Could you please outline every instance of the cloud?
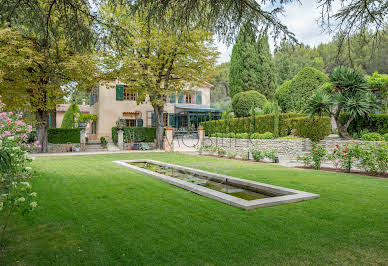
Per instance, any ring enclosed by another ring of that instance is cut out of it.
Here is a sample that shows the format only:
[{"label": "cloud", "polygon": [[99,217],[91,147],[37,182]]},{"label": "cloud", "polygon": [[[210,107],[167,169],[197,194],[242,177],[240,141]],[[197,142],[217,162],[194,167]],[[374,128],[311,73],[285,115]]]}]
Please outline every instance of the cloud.
[{"label": "cloud", "polygon": [[[288,27],[290,31],[294,33],[297,39],[305,44],[309,45],[313,47],[318,45],[321,43],[327,43],[331,41],[332,36],[326,33],[322,32],[322,30],[318,24],[317,20],[320,18],[320,10],[316,1],[302,0],[301,4],[295,3],[289,4],[285,6],[284,14],[280,18],[283,23]],[[218,63],[229,61],[231,54],[233,45],[227,46],[221,42],[217,42],[216,44],[220,53]],[[273,51],[275,44],[271,39],[270,42],[271,50]]]}]

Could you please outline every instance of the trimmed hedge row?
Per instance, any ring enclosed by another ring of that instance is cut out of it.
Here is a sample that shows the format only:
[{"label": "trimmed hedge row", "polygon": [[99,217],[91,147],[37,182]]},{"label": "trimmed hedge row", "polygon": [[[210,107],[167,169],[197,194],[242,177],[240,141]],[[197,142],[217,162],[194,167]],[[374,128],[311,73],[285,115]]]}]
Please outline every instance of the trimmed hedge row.
[{"label": "trimmed hedge row", "polygon": [[[373,114],[368,118],[360,118],[351,122],[348,129],[349,134],[352,135],[356,133],[360,136],[362,131],[366,129],[370,132],[377,132],[382,135],[388,133],[388,114]],[[345,113],[340,115],[340,120],[343,124],[344,123],[348,120],[348,114],[345,114]]]},{"label": "trimmed hedge row", "polygon": [[[268,114],[266,115],[258,115],[254,117],[249,117],[237,118],[222,120],[217,120],[209,121],[202,123],[206,134],[219,133],[227,133],[231,132],[236,133],[261,133],[269,132],[274,133],[274,124],[275,114]],[[279,114],[279,131],[282,131],[282,127],[284,127],[284,120],[291,118],[302,117],[306,115],[291,113],[286,113],[284,114]],[[284,133],[281,136],[289,135]],[[282,134],[282,132],[279,133]]]},{"label": "trimmed hedge row", "polygon": [[48,131],[48,142],[54,144],[79,143],[80,143],[80,128],[69,129],[65,128],[49,128]]},{"label": "trimmed hedge row", "polygon": [[[124,132],[124,141],[125,141],[129,140],[132,135],[134,140],[136,142],[153,142],[156,137],[156,128],[154,127],[125,127],[123,128]],[[118,140],[118,128],[113,126],[112,131],[112,139],[115,144],[117,144]]]},{"label": "trimmed hedge row", "polygon": [[[319,141],[331,133],[331,121],[329,117],[315,117],[311,119],[302,114],[287,113],[285,114],[279,114],[279,136],[282,137],[290,135],[291,130],[295,129],[299,137],[309,138],[313,141]],[[214,133],[258,133],[262,134],[266,132],[274,133],[274,124],[275,114],[269,114],[267,115],[260,115],[253,117],[239,118],[235,118],[227,120],[223,120],[207,121],[202,124],[206,135],[209,136]]]}]

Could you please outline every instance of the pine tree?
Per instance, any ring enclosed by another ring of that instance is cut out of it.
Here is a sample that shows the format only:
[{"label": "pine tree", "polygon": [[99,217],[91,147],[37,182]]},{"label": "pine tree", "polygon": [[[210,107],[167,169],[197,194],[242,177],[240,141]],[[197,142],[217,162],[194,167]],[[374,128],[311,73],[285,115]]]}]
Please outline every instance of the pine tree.
[{"label": "pine tree", "polygon": [[253,33],[249,30],[245,28],[242,28],[237,38],[234,46],[232,52],[229,77],[230,95],[232,97],[236,94],[243,91],[254,90],[263,94],[270,99],[272,98],[275,90],[274,66],[272,60],[272,55],[270,54],[267,35],[265,35],[256,41]]}]

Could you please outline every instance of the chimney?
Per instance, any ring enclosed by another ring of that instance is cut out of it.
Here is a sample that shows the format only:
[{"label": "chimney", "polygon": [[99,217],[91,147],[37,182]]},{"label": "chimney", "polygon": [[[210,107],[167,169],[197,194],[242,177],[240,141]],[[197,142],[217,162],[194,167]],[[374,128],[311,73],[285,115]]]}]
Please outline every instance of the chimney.
[{"label": "chimney", "polygon": [[85,106],[86,104],[85,99],[82,99],[82,105]]}]

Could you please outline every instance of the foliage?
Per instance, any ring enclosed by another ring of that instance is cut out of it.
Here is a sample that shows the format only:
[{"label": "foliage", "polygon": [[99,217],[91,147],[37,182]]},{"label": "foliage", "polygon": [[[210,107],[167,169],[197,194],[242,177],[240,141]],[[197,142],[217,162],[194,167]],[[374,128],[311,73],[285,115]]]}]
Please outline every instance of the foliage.
[{"label": "foliage", "polygon": [[27,152],[40,146],[39,142],[35,142],[32,146],[26,143],[28,137],[27,134],[31,132],[32,127],[21,120],[22,116],[9,112],[2,111],[5,105],[1,101],[0,95],[0,166],[2,166],[0,170],[0,177],[1,181],[0,188],[0,204],[1,230],[0,241],[3,246],[4,242],[4,235],[8,225],[10,217],[17,213],[24,215],[31,211],[37,206],[36,199],[36,193],[32,191],[31,185],[29,182],[32,176],[30,170],[29,164],[32,160],[27,158]]},{"label": "foliage", "polygon": [[89,6],[82,1],[70,0],[65,3],[54,1],[49,5],[42,1],[1,1],[0,8],[0,20],[5,23],[0,30],[0,60],[1,72],[0,92],[4,97],[4,102],[8,104],[8,109],[19,110],[32,113],[37,131],[37,137],[42,145],[40,152],[47,152],[47,133],[49,113],[56,108],[56,104],[61,102],[68,92],[65,88],[70,84],[75,84],[79,90],[92,87],[97,83],[99,70],[96,65],[96,58],[83,49],[93,43],[92,27],[84,13],[79,13],[71,4],[76,4],[77,8],[86,12]]},{"label": "foliage", "polygon": [[370,133],[366,133],[361,136],[361,139],[365,141],[383,141],[384,139],[384,137],[378,133],[376,132],[372,132]]},{"label": "foliage", "polygon": [[285,121],[286,128],[288,128],[286,132],[290,134],[292,129],[295,129],[299,137],[308,138],[315,142],[319,141],[323,139],[327,136],[331,134],[331,119],[328,117],[314,117],[310,118],[304,117],[298,118],[292,118]]},{"label": "foliage", "polygon": [[229,97],[229,74],[230,62],[226,62],[215,66],[214,70],[210,72],[209,83],[210,83],[214,86],[211,88],[210,95],[211,103],[218,103],[223,101]]},{"label": "foliage", "polygon": [[356,160],[359,158],[362,151],[362,147],[357,143],[355,142],[351,142],[353,143],[347,143],[343,146],[341,146],[337,144],[335,149],[333,151],[328,157],[333,163],[335,166],[344,169],[345,172],[349,173],[354,165],[356,164]]},{"label": "foliage", "polygon": [[283,84],[278,89],[276,93],[276,97],[283,112],[300,112],[304,110],[306,106],[306,104],[314,93],[316,91],[320,88],[320,86],[330,80],[325,74],[318,70],[311,67],[306,67],[297,73],[289,83]]},{"label": "foliage", "polygon": [[249,137],[252,139],[272,139],[274,138],[274,134],[270,132],[266,132],[262,134],[258,133],[254,133]]},{"label": "foliage", "polygon": [[299,71],[306,67],[311,67],[319,70],[324,72],[324,63],[323,59],[319,53],[316,48],[311,48],[307,45],[301,44],[297,46],[293,45],[289,42],[283,40],[275,51],[274,58],[275,69],[276,73],[276,81],[277,85],[280,85],[287,81],[291,80]]},{"label": "foliage", "polygon": [[[143,104],[147,94],[154,110],[156,126],[156,146],[162,150],[163,138],[163,125],[162,116],[167,98],[173,93],[179,92],[184,89],[190,89],[203,84],[203,77],[213,68],[217,53],[212,43],[213,38],[211,32],[196,24],[186,26],[183,30],[175,31],[158,22],[158,19],[150,15],[147,10],[128,16],[131,8],[123,4],[118,6],[108,2],[100,9],[101,15],[106,22],[113,21],[116,26],[121,28],[125,32],[122,36],[124,46],[112,42],[103,54],[103,64],[107,72],[107,79],[118,79],[131,88],[138,94],[137,100],[138,104]],[[105,27],[104,30],[110,32],[110,28]]]},{"label": "foliage", "polygon": [[[327,112],[334,117],[340,134],[346,138],[350,138],[349,134],[347,130],[351,122],[357,118],[369,116],[371,112],[377,108],[373,94],[369,91],[369,86],[363,74],[358,71],[341,66],[334,69],[331,78],[332,86],[330,91],[326,92],[320,91],[316,92],[312,99],[308,102],[307,109],[310,115],[321,115]],[[341,112],[345,112],[348,113],[348,120],[342,123],[340,117]]]},{"label": "foliage", "polygon": [[241,92],[253,90],[257,91],[269,98],[272,98],[275,88],[275,80],[273,70],[273,66],[272,57],[269,50],[268,39],[265,33],[257,41],[254,34],[248,26],[246,26],[241,28],[235,44],[233,47],[230,64],[229,80],[230,88],[230,96],[232,97]]},{"label": "foliage", "polygon": [[292,102],[289,101],[290,85],[292,81],[293,80],[289,80],[287,81],[286,81],[276,89],[275,95],[275,99],[276,99],[283,113],[289,112],[293,109]]},{"label": "foliage", "polygon": [[384,134],[384,137],[385,141],[388,141],[388,133]]},{"label": "foliage", "polygon": [[383,113],[388,113],[388,74],[380,74],[376,72],[372,74],[374,75],[368,77],[368,82],[372,91],[377,94],[379,101],[381,101],[382,109]]},{"label": "foliage", "polygon": [[248,90],[250,91],[246,91],[238,93],[233,96],[232,103],[232,108],[234,113],[236,117],[246,117],[250,115],[251,114],[251,110],[257,108],[263,108],[263,107],[267,101],[266,97],[260,93],[256,91],[252,90]]},{"label": "foliage", "polygon": [[217,155],[222,157],[226,155],[227,153],[227,152],[224,148],[220,147],[218,147],[217,150]]},{"label": "foliage", "polygon": [[[274,114],[270,114],[266,115],[258,115],[254,116],[254,120],[252,121],[251,117],[238,118],[234,118],[225,120],[216,120],[204,122],[202,124],[204,128],[206,135],[210,135],[214,133],[248,133],[246,132],[258,133],[273,132],[274,128]],[[284,114],[279,114],[279,121],[280,135],[283,136],[288,135],[289,123],[285,124],[285,120],[291,118],[304,116],[300,114],[289,113]],[[253,131],[250,129],[253,128]]]},{"label": "foliage", "polygon": [[[125,127],[123,128],[124,134],[124,141],[134,140],[136,142],[154,142],[154,141],[156,137],[156,128],[152,127]],[[113,126],[112,131],[112,139],[115,144],[117,144],[118,140],[118,128]]]},{"label": "foliage", "polygon": [[323,147],[322,145],[317,145],[315,144],[311,146],[311,150],[309,154],[304,156],[297,156],[297,160],[299,160],[303,161],[304,165],[307,166],[311,167],[316,170],[319,170],[324,159],[326,155],[326,151]]},{"label": "foliage", "polygon": [[278,155],[277,150],[273,149],[266,149],[264,153],[266,158],[270,159],[273,162],[275,162],[275,160],[277,156]]},{"label": "foliage", "polygon": [[[78,119],[78,122],[82,122],[97,121],[98,117],[96,114],[81,114]],[[66,116],[66,113],[65,114]]]},{"label": "foliage", "polygon": [[100,141],[102,146],[104,147],[107,146],[108,142],[105,137],[100,137]]},{"label": "foliage", "polygon": [[52,128],[48,129],[48,142],[54,144],[78,143],[80,143],[80,129],[78,128]]},{"label": "foliage", "polygon": [[82,114],[77,104],[71,104],[67,110],[66,111],[63,118],[61,126],[62,129],[69,129],[73,128],[78,127],[78,124],[76,123]]},{"label": "foliage", "polygon": [[[361,133],[366,130],[369,132],[376,132],[382,135],[388,133],[388,114],[372,114],[368,117],[359,117],[351,121],[349,125],[348,130],[349,134],[357,133],[360,137],[362,135]],[[346,113],[341,113],[340,116],[340,120],[342,124],[345,124],[349,119],[349,115]]]},{"label": "foliage", "polygon": [[255,161],[262,161],[265,157],[265,153],[264,151],[257,148],[252,148],[251,147],[250,152],[252,156]]},{"label": "foliage", "polygon": [[228,151],[227,153],[227,157],[230,159],[232,159],[236,158],[237,154],[236,152]]},{"label": "foliage", "polygon": [[362,148],[358,157],[359,161],[358,162],[358,166],[362,169],[369,173],[374,174],[380,174],[382,175],[388,172],[388,147],[387,143],[379,142],[376,144],[367,144]]}]

